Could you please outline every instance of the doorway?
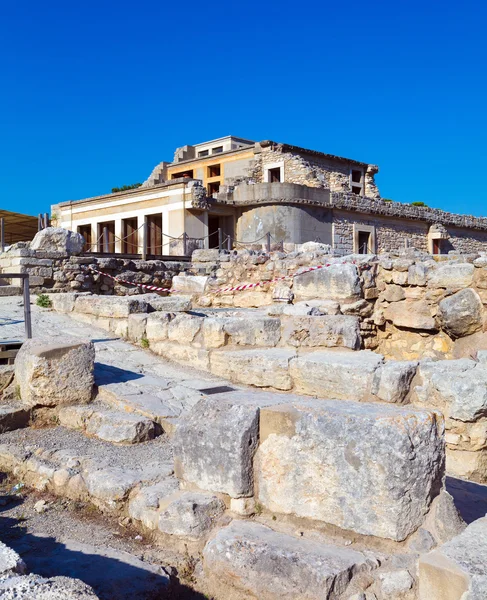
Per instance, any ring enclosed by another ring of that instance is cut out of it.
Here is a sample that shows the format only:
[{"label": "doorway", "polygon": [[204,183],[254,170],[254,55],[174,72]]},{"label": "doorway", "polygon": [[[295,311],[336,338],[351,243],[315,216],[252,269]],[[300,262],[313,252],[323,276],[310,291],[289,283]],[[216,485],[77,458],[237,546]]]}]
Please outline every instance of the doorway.
[{"label": "doorway", "polygon": [[85,252],[89,252],[93,250],[91,246],[92,242],[92,229],[91,225],[84,225],[78,227],[78,233],[80,233],[84,238],[85,242],[83,250]]},{"label": "doorway", "polygon": [[147,225],[147,253],[153,255],[162,255],[162,214],[155,214],[153,215],[147,215],[146,219]]},{"label": "doorway", "polygon": [[115,254],[115,224],[114,220],[109,222],[103,222],[98,224],[98,252]]},{"label": "doorway", "polygon": [[123,239],[122,248],[122,252],[128,254],[138,254],[138,230],[137,226],[138,222],[137,218],[130,218],[122,220]]}]

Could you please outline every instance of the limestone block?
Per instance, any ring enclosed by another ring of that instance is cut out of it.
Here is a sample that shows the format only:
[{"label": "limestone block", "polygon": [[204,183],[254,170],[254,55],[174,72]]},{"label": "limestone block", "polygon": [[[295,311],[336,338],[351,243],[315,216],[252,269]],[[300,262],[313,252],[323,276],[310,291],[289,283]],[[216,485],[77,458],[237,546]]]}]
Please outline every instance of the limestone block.
[{"label": "limestone block", "polygon": [[301,299],[315,298],[326,299],[358,299],[362,294],[360,279],[357,267],[352,264],[333,264],[328,267],[296,276],[293,283],[293,288],[296,298]]},{"label": "limestone block", "polygon": [[175,341],[181,344],[188,344],[192,343],[203,325],[204,318],[199,316],[181,313],[174,317],[169,323],[168,328],[168,339],[171,341]]},{"label": "limestone block", "polygon": [[[79,579],[63,576],[57,576],[48,578],[34,574],[27,575],[11,575],[0,580],[0,596],[6,600],[10,599],[33,600],[99,600],[99,596],[96,595],[92,588]],[[86,546],[85,554],[90,554],[94,547]]]},{"label": "limestone block", "polygon": [[65,229],[53,227],[48,227],[37,233],[30,245],[30,250],[49,252],[60,252],[69,255],[79,255],[84,249],[85,241],[82,235]]},{"label": "limestone block", "polygon": [[405,569],[401,569],[396,571],[388,571],[384,572],[379,575],[380,589],[383,596],[386,600],[396,600],[404,597],[404,595],[414,586],[414,580],[410,573]]},{"label": "limestone block", "polygon": [[209,370],[210,366],[210,353],[206,349],[194,347],[186,345],[182,345],[176,342],[166,341],[159,341],[155,342],[150,342],[151,351],[168,359],[185,364],[190,365],[194,368],[198,368],[204,370]]},{"label": "limestone block", "polygon": [[[58,293],[54,294],[50,294],[49,296],[54,310],[61,313],[68,313],[72,312],[75,308],[75,304],[76,300],[80,295],[79,293]],[[88,295],[84,293],[85,297]]]},{"label": "limestone block", "polygon": [[482,328],[483,324],[483,307],[482,302],[477,292],[470,288],[466,288],[450,296],[443,299],[439,304],[438,318],[441,326],[451,337],[456,338],[463,337],[474,333]]},{"label": "limestone block", "polygon": [[168,339],[168,326],[173,317],[171,313],[158,312],[147,314],[146,329],[146,336],[150,343]]},{"label": "limestone block", "polygon": [[309,347],[343,347],[358,350],[361,344],[360,327],[360,323],[359,318],[354,316],[332,315],[326,315],[322,316],[312,316],[296,317],[283,320],[282,329],[282,340],[285,345],[296,347],[304,346]]},{"label": "limestone block", "polygon": [[484,600],[487,596],[487,516],[473,522],[459,535],[428,554],[419,556],[419,600],[476,600]]},{"label": "limestone block", "polygon": [[240,600],[255,598],[262,600],[318,600],[324,599],[337,600],[344,594],[353,575],[372,570],[372,561],[367,560],[363,554],[353,550],[325,544],[276,532],[263,525],[245,521],[234,520],[228,527],[220,529],[214,537],[207,544],[203,552],[205,573],[210,583],[216,591],[222,584],[237,590],[238,594],[233,589],[231,597]]},{"label": "limestone block", "polygon": [[129,315],[135,313],[147,313],[147,301],[141,298],[126,296],[99,296],[93,295],[89,296],[81,295],[76,298],[75,305],[75,312],[87,314],[91,314],[98,317],[105,318],[128,318]]},{"label": "limestone block", "polygon": [[198,249],[193,251],[191,260],[194,262],[219,262],[219,249]]},{"label": "limestone block", "polygon": [[15,379],[20,388],[20,393],[23,403],[29,406],[52,406],[85,403],[90,402],[92,398],[94,379],[94,364],[95,352],[93,343],[64,337],[61,341],[56,342],[51,339],[33,339],[25,341],[17,356],[15,362]]},{"label": "limestone block", "polygon": [[372,394],[378,397],[380,400],[391,403],[402,403],[405,399],[409,392],[412,380],[416,372],[418,364],[416,361],[395,361],[391,360],[381,364],[376,371],[372,387]]},{"label": "limestone block", "polygon": [[160,501],[160,512],[158,522],[158,530],[164,533],[186,538],[193,540],[197,540],[208,534],[217,520],[225,512],[225,504],[217,497],[209,494],[179,491]]},{"label": "limestone block", "polygon": [[247,317],[221,317],[224,321],[224,331],[229,337],[229,344],[241,345],[273,347],[279,342],[281,333],[280,332],[281,323],[279,318],[265,317],[258,317],[252,316],[251,318]]},{"label": "limestone block", "polygon": [[128,338],[132,341],[136,342],[140,342],[142,338],[146,338],[146,327],[148,315],[143,313],[138,314],[133,314],[129,315],[128,320]]},{"label": "limestone block", "polygon": [[423,263],[417,263],[408,267],[408,279],[407,283],[410,285],[419,286],[425,286],[427,283],[427,278],[429,270],[427,266]]},{"label": "limestone block", "polygon": [[443,263],[428,272],[427,279],[427,287],[434,288],[460,289],[471,286],[473,279],[475,268],[473,264],[467,263]]},{"label": "limestone block", "polygon": [[288,405],[262,408],[260,418],[260,444],[255,457],[254,466],[258,501],[272,512],[290,514],[326,522],[358,533],[401,541],[420,527],[433,497],[438,494],[444,474],[444,424],[442,416],[432,412],[377,404],[308,399]]},{"label": "limestone block", "polygon": [[254,290],[248,290],[236,293],[232,298],[234,306],[240,308],[257,308],[268,305],[272,303],[272,293],[258,288]]},{"label": "limestone block", "polygon": [[225,345],[227,342],[228,335],[225,331],[225,321],[221,319],[209,317],[204,320],[202,330],[204,345],[205,348],[218,348]]},{"label": "limestone block", "polygon": [[293,350],[273,348],[271,349],[239,351],[224,350],[220,352],[212,352],[210,359],[210,369],[213,374],[238,383],[242,383],[259,387],[270,387],[281,390],[291,390],[292,384],[289,369],[289,363],[296,355]]},{"label": "limestone block", "polygon": [[436,330],[436,325],[435,320],[432,316],[430,307],[424,300],[417,301],[403,300],[405,301],[395,302],[383,309],[386,320],[391,321],[396,327],[412,329],[427,330]]},{"label": "limestone block", "polygon": [[208,282],[209,277],[207,276],[177,275],[173,277],[172,283],[172,287],[179,292],[186,294],[200,293],[204,293]]},{"label": "limestone block", "polygon": [[349,315],[361,317],[369,317],[372,313],[374,309],[374,305],[366,300],[364,299],[357,300],[359,301],[348,303],[341,303],[341,312],[345,315]]},{"label": "limestone block", "polygon": [[157,311],[173,313],[178,312],[183,312],[191,310],[192,306],[191,296],[187,296],[171,294],[170,296],[153,298],[149,300],[149,305],[153,310]]},{"label": "limestone block", "polygon": [[404,290],[400,285],[391,284],[386,286],[385,290],[381,293],[380,298],[389,302],[397,302],[405,299],[405,294]]},{"label": "limestone block", "polygon": [[297,392],[318,396],[322,398],[327,398],[349,400],[366,400],[371,392],[375,371],[383,361],[383,357],[370,351],[346,352],[319,351],[303,355],[293,359],[290,366],[290,374]]},{"label": "limestone block", "polygon": [[134,489],[131,493],[128,508],[129,516],[133,519],[142,522],[144,526],[151,530],[157,530],[159,522],[159,508],[161,500],[171,495],[179,489],[179,482],[174,478],[167,478],[155,484]]},{"label": "limestone block", "polygon": [[15,573],[24,573],[26,570],[26,566],[24,562],[17,552],[12,549],[4,544],[5,543],[0,542],[0,576],[4,577],[5,576]]},{"label": "limestone block", "polygon": [[19,403],[12,404],[0,404],[0,432],[12,431],[16,429],[22,428],[28,425],[30,418],[30,411],[23,405]]}]

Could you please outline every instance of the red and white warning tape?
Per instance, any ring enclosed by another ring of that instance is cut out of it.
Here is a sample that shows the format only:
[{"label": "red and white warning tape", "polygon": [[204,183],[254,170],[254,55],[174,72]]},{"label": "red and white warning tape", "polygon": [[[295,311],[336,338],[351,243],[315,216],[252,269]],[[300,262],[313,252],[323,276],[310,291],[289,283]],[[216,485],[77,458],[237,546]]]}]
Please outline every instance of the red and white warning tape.
[{"label": "red and white warning tape", "polygon": [[[262,281],[254,283],[243,284],[231,287],[221,288],[214,290],[208,290],[209,293],[216,294],[237,291],[242,291],[263,286],[268,284],[272,284],[281,281],[293,278],[300,275],[329,267],[333,264],[344,264],[344,262],[340,263],[328,263],[321,265],[309,267],[305,269],[300,270],[293,274],[279,277],[268,281]],[[94,267],[88,266],[89,270],[93,272],[109,278],[117,282],[139,287],[150,291],[157,292],[178,293],[183,291],[172,288],[165,288],[144,284],[132,282],[118,278],[93,268]],[[356,264],[356,261],[351,261],[351,264]]]}]

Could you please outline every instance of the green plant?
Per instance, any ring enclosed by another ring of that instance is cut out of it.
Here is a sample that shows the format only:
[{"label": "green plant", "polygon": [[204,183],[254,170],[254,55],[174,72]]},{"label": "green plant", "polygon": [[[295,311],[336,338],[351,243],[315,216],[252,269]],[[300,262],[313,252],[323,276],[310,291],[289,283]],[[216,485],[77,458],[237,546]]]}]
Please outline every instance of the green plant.
[{"label": "green plant", "polygon": [[49,297],[45,294],[41,294],[37,297],[36,304],[36,305],[41,307],[44,308],[49,308],[52,306],[52,302]]},{"label": "green plant", "polygon": [[142,348],[148,349],[150,345],[149,341],[147,338],[143,337],[140,341],[140,344]]},{"label": "green plant", "polygon": [[17,400],[21,400],[21,392],[20,387],[21,386],[17,385],[15,387],[15,399]]},{"label": "green plant", "polygon": [[393,201],[393,200],[388,198],[382,198],[382,201],[390,203],[394,202]]},{"label": "green plant", "polygon": [[113,193],[135,189],[141,186],[143,184],[139,183],[133,183],[135,184],[125,185],[124,185],[120,187],[113,187],[112,189],[112,193]]},{"label": "green plant", "polygon": [[412,202],[411,205],[419,207],[428,207],[428,205],[421,201],[414,201],[416,202]]},{"label": "green plant", "polygon": [[259,502],[255,502],[254,514],[258,516],[262,514],[263,510],[263,506]]}]

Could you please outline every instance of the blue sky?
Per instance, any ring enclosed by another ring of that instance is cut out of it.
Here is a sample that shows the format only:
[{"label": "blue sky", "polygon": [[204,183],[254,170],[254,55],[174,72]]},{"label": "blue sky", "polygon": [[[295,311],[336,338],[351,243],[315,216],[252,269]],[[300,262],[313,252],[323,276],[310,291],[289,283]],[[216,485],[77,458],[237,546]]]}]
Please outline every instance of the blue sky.
[{"label": "blue sky", "polygon": [[47,211],[52,203],[110,192],[111,188],[144,180],[159,161],[172,159],[175,147],[231,134],[256,140],[271,139],[379,164],[378,182],[382,195],[403,202],[421,201],[448,211],[486,215],[487,187],[484,183],[487,160],[486,62],[485,25],[487,13],[486,2],[419,1],[330,2],[326,1],[290,2],[265,1],[228,2],[94,1],[79,2],[4,0],[0,5],[0,156],[1,208],[34,214]]}]

